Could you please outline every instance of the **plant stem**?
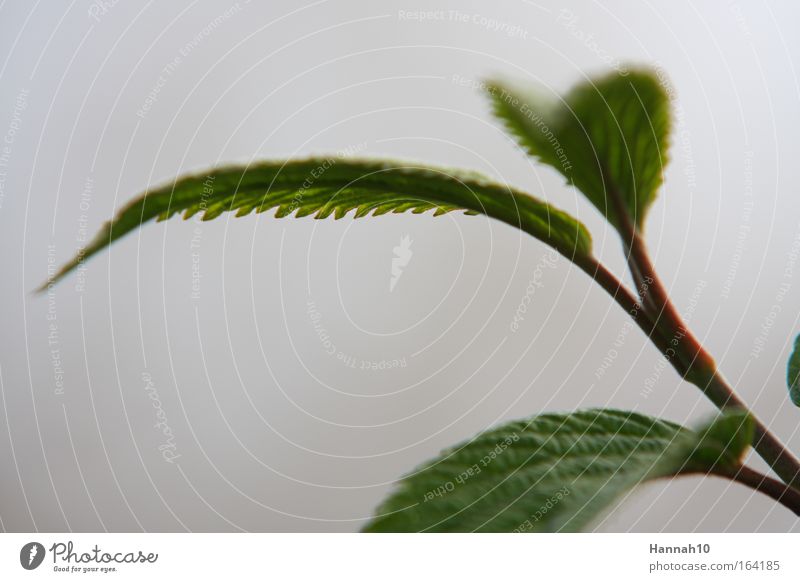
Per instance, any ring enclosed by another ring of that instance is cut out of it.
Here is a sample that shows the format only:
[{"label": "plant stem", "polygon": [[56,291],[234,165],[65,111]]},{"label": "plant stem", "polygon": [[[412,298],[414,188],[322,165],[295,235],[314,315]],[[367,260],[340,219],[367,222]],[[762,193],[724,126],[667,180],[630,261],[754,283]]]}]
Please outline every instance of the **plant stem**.
[{"label": "plant stem", "polygon": [[737,396],[717,370],[707,383],[695,383],[717,407],[721,409],[739,408],[747,411],[753,419],[754,425],[754,433],[752,445],[756,451],[772,468],[779,477],[787,484],[795,489],[800,491],[800,463],[797,459],[768,429],[747,407]]},{"label": "plant stem", "polygon": [[676,343],[674,352],[680,352],[682,358],[672,361],[677,370],[682,373],[686,380],[696,385],[721,410],[735,408],[746,410],[753,418],[755,425],[753,445],[759,454],[787,484],[795,488],[800,487],[800,463],[770,431],[750,412],[745,404],[735,393],[718,370],[715,361],[702,345],[687,328],[671,301],[653,266],[640,233],[634,229],[630,247],[632,259],[642,274],[654,280],[651,287],[656,316],[656,326],[672,335],[671,344]]},{"label": "plant stem", "polygon": [[645,289],[645,296],[644,300],[649,299],[650,308],[644,307],[654,318],[656,326],[668,335],[670,343],[676,347],[680,343],[682,360],[687,367],[685,373],[688,380],[690,375],[706,376],[709,372],[716,369],[716,364],[714,360],[690,331],[675,308],[649,257],[644,241],[639,232],[631,225],[630,230],[629,257],[632,272],[636,270],[649,284]]},{"label": "plant stem", "polygon": [[[607,168],[601,168],[602,179],[617,222],[617,227],[622,239],[631,273],[638,287],[643,309],[650,318],[653,331],[648,335],[682,377],[699,388],[721,410],[737,407],[747,412],[753,419],[755,426],[752,446],[784,482],[794,488],[800,489],[800,462],[755,416],[739,398],[718,371],[715,361],[689,330],[674,306],[650,259],[645,243],[638,228],[631,217],[620,193],[608,176]],[[617,298],[619,290],[613,289],[612,297]]]},{"label": "plant stem", "polygon": [[764,494],[768,496],[789,509],[796,515],[800,516],[800,491],[797,490],[777,480],[757,472],[745,466],[742,466],[737,469],[725,470],[714,470],[712,473],[732,480]]},{"label": "plant stem", "polygon": [[622,229],[631,235],[626,245],[632,274],[638,286],[641,302],[637,300],[607,268],[595,259],[575,260],[576,264],[604,288],[619,305],[626,311],[682,377],[699,388],[721,410],[736,408],[746,411],[753,419],[755,427],[752,445],[756,451],[785,483],[800,490],[800,462],[755,416],[735,393],[719,372],[714,360],[684,323],[671,301],[651,262],[642,237],[629,221]]}]

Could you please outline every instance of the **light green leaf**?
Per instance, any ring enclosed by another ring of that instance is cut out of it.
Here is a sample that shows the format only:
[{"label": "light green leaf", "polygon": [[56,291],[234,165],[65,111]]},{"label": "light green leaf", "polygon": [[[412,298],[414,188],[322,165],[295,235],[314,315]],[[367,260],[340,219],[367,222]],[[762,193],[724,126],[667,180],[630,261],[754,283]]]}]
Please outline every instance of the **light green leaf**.
[{"label": "light green leaf", "polygon": [[341,218],[354,210],[354,217],[406,212],[422,213],[432,209],[436,215],[459,209],[471,214],[483,214],[515,226],[550,245],[568,258],[587,257],[591,254],[591,237],[583,225],[567,214],[523,192],[489,180],[480,174],[400,162],[355,160],[333,157],[277,162],[262,162],[250,165],[218,168],[202,174],[181,178],[162,187],[150,190],[124,207],[111,222],[107,223],[87,247],[60,270],[49,284],[54,283],[87,259],[126,234],[153,218],[166,219],[181,211],[186,219],[201,211],[206,221],[228,211],[236,211],[236,216],[276,209],[276,218],[290,215]]},{"label": "light green leaf", "polygon": [[733,410],[725,413],[698,431],[699,441],[686,467],[693,468],[699,471],[706,471],[719,467],[736,467],[742,463],[744,455],[753,441],[755,426],[753,418],[743,410]]},{"label": "light green leaf", "polygon": [[788,387],[791,400],[796,406],[800,407],[800,336],[798,336],[795,341],[793,353],[791,355],[788,363],[787,378]]},{"label": "light green leaf", "polygon": [[738,413],[721,417],[697,433],[672,423],[636,413],[605,409],[596,409],[568,414],[545,414],[490,430],[444,453],[402,480],[397,489],[379,508],[375,518],[363,528],[369,532],[412,531],[494,531],[498,532],[557,531],[578,531],[587,526],[624,493],[642,481],[689,472],[693,473],[736,468],[752,429],[751,421]]},{"label": "light green leaf", "polygon": [[489,82],[488,89],[495,112],[527,152],[558,171],[577,188],[619,229],[625,220],[640,228],[662,182],[663,169],[666,163],[671,116],[668,94],[655,73],[647,70],[633,70],[624,75],[615,73],[579,84],[561,99],[556,100],[497,81]]}]

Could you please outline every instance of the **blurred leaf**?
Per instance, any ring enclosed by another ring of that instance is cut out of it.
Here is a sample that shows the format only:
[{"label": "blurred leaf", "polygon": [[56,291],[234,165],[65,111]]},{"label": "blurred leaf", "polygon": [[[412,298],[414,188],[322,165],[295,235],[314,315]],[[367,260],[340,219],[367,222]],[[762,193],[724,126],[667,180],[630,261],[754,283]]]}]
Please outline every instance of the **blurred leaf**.
[{"label": "blurred leaf", "polygon": [[742,463],[744,455],[752,443],[755,427],[753,418],[746,412],[742,410],[732,410],[718,417],[698,432],[700,439],[698,444],[690,459],[689,465],[696,467],[700,471],[706,471],[717,466],[728,467],[736,467]]},{"label": "blurred leaf", "polygon": [[792,353],[788,362],[787,379],[790,397],[792,401],[796,406],[800,407],[800,336],[798,336],[795,341],[793,353]]},{"label": "blurred leaf", "polygon": [[363,530],[371,532],[414,531],[466,532],[470,531],[529,532],[577,531],[586,527],[625,493],[640,482],[683,473],[737,468],[744,448],[749,424],[739,413],[723,416],[697,432],[666,421],[631,412],[605,409],[596,409],[566,414],[545,414],[490,430],[444,453],[402,480],[396,489],[379,508],[375,517]]},{"label": "blurred leaf", "polygon": [[497,81],[489,82],[488,89],[495,113],[528,153],[558,171],[577,188],[619,229],[624,219],[619,213],[624,211],[635,226],[640,228],[662,182],[662,172],[666,164],[671,115],[668,95],[655,73],[648,70],[633,70],[624,75],[615,73],[579,84],[561,99],[556,100]]},{"label": "blurred leaf", "polygon": [[567,214],[527,194],[474,173],[399,162],[353,160],[334,157],[259,163],[214,169],[206,173],[181,178],[160,188],[151,189],[125,206],[112,221],[106,224],[87,247],[62,268],[48,284],[54,283],[87,259],[131,231],[153,218],[166,219],[181,211],[186,219],[201,211],[205,221],[235,210],[237,217],[276,208],[275,217],[313,215],[317,218],[341,218],[354,210],[354,217],[411,211],[418,214],[432,209],[436,215],[459,209],[471,214],[483,214],[519,228],[548,244],[569,258],[590,256],[591,252],[591,237],[583,225]]}]

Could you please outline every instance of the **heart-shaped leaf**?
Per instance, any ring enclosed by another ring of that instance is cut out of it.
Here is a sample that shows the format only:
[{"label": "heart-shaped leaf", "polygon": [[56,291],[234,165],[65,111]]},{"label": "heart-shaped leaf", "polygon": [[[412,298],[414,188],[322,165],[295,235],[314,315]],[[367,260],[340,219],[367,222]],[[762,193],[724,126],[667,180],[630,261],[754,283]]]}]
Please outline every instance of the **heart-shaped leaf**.
[{"label": "heart-shaped leaf", "polygon": [[727,413],[697,432],[666,421],[631,412],[597,409],[567,414],[544,414],[528,420],[513,422],[481,434],[472,440],[445,452],[401,481],[397,489],[379,508],[376,516],[364,529],[371,532],[468,531],[522,532],[533,531],[577,531],[587,526],[624,493],[642,481],[684,473],[720,471],[728,474],[739,465],[752,433],[752,420],[741,412]]}]

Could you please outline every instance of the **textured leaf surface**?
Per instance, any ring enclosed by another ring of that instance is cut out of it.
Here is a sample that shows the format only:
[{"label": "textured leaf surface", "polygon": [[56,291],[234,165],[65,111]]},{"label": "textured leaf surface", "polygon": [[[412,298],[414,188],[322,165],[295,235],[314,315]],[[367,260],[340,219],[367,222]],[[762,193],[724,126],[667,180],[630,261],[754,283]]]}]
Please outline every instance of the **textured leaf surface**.
[{"label": "textured leaf surface", "polygon": [[790,397],[792,401],[795,405],[800,407],[800,336],[798,336],[795,341],[793,353],[791,355],[788,363],[787,380]]},{"label": "textured leaf surface", "polygon": [[108,223],[88,246],[56,275],[54,282],[115,240],[154,218],[164,219],[180,212],[187,218],[202,211],[204,220],[210,220],[227,211],[235,211],[238,216],[275,209],[276,218],[290,215],[341,218],[353,211],[353,217],[406,212],[421,213],[431,210],[437,215],[454,210],[463,210],[470,214],[483,214],[520,228],[552,246],[567,257],[588,256],[591,252],[591,237],[583,225],[567,214],[525,193],[491,181],[477,173],[435,168],[400,162],[360,161],[333,157],[280,162],[262,162],[256,164],[215,169],[205,174],[185,177],[160,188],[150,190],[124,207],[112,221]]},{"label": "textured leaf surface", "polygon": [[697,433],[673,423],[630,412],[599,409],[565,414],[547,414],[511,423],[478,435],[475,439],[449,450],[401,481],[397,489],[382,505],[364,530],[373,532],[408,531],[576,531],[585,527],[624,493],[642,481],[682,473],[736,467],[747,445],[744,439],[752,429],[750,418],[738,412],[722,416]]},{"label": "textured leaf surface", "polygon": [[562,100],[555,100],[499,82],[491,82],[488,87],[495,112],[527,152],[558,171],[575,186],[619,229],[621,219],[617,209],[622,206],[633,224],[640,227],[662,181],[662,172],[667,160],[667,150],[671,121],[671,115],[668,95],[655,73],[644,70],[634,70],[623,76],[617,73],[583,83],[573,88]]}]

